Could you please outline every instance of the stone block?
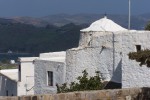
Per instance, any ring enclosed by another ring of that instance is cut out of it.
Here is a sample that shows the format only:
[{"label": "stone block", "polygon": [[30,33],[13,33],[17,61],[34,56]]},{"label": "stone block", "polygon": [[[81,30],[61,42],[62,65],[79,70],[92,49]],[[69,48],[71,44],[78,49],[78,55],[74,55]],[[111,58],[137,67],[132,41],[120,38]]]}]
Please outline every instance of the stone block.
[{"label": "stone block", "polygon": [[54,100],[59,100],[58,94],[54,94],[53,97]]},{"label": "stone block", "polygon": [[119,89],[121,90],[117,90],[116,95],[117,97],[121,97],[125,96],[130,95],[130,90],[128,89]]},{"label": "stone block", "polygon": [[32,100],[31,97],[32,96],[24,96],[20,99],[23,100]]},{"label": "stone block", "polygon": [[66,96],[66,100],[76,100],[76,95],[73,93],[67,93]]},{"label": "stone block", "polygon": [[19,98],[15,96],[16,97],[10,97],[10,100],[19,100]]},{"label": "stone block", "polygon": [[127,100],[123,97],[117,97],[117,99],[115,100]]},{"label": "stone block", "polygon": [[66,100],[66,94],[62,93],[57,95],[58,96],[58,100]]},{"label": "stone block", "polygon": [[121,93],[122,96],[126,96],[130,95],[130,93],[129,89],[125,89],[121,90],[122,92],[121,91],[122,95]]},{"label": "stone block", "polygon": [[109,91],[105,90],[107,91],[103,90],[101,92],[100,90],[97,94],[96,92],[97,96],[97,98],[111,98],[113,95],[113,93]]},{"label": "stone block", "polygon": [[46,95],[44,95],[44,100],[53,100],[53,97],[52,99],[53,95],[49,94]]},{"label": "stone block", "polygon": [[97,100],[98,99],[97,92],[93,91],[94,92],[88,92],[84,94],[84,99],[87,100]]},{"label": "stone block", "polygon": [[143,91],[139,88],[131,88],[133,89],[129,89],[130,96],[131,95],[136,95],[142,92]]},{"label": "stone block", "polygon": [[[47,95],[42,95],[34,96],[35,100],[51,100],[55,100],[53,95],[51,94],[45,94]],[[37,98],[38,99],[36,99],[36,98]],[[33,100],[33,99],[32,98],[32,100]]]},{"label": "stone block", "polygon": [[[15,98],[9,97],[0,97],[0,100],[15,100]],[[16,100],[17,100],[17,99],[16,98]]]},{"label": "stone block", "polygon": [[0,100],[6,100],[8,98],[4,97],[0,97]]},{"label": "stone block", "polygon": [[32,100],[37,100],[37,96],[32,96],[32,98],[31,96]]},{"label": "stone block", "polygon": [[37,100],[44,100],[44,96],[42,95],[38,95],[37,98]]},{"label": "stone block", "polygon": [[127,100],[132,100],[132,97],[130,95],[125,97],[126,99]]},{"label": "stone block", "polygon": [[[81,91],[83,92],[76,92],[74,93],[75,95],[74,94],[75,100],[85,100],[86,98],[86,94],[90,93],[86,91]],[[90,95],[92,96],[91,93]],[[90,100],[90,99],[89,98],[89,100]]]}]

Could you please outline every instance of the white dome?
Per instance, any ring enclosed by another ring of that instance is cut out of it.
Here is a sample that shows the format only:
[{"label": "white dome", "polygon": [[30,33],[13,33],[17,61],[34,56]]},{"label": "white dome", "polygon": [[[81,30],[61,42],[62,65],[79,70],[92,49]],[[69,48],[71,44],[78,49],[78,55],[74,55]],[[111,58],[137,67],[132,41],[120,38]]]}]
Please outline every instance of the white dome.
[{"label": "white dome", "polygon": [[111,20],[109,19],[105,16],[105,17],[92,23],[89,27],[84,29],[80,30],[82,32],[97,31],[105,31],[112,32],[119,31],[123,31],[128,30],[124,28],[117,24]]}]

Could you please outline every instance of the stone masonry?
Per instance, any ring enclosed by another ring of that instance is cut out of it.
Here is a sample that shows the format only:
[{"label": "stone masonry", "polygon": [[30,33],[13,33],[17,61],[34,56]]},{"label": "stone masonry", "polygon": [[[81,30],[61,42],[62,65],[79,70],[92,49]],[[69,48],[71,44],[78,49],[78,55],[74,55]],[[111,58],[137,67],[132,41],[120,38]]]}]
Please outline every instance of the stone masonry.
[{"label": "stone masonry", "polygon": [[150,88],[132,88],[130,89],[123,89],[107,90],[90,91],[73,92],[68,93],[52,94],[47,94],[39,95],[29,96],[13,97],[0,97],[0,100],[150,100]]}]

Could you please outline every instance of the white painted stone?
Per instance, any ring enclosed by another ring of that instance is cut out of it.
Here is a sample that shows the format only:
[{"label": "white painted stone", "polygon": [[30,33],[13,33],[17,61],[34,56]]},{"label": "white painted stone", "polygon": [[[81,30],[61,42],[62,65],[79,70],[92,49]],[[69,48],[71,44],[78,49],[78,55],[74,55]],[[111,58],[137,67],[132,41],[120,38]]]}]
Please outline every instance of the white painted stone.
[{"label": "white painted stone", "polygon": [[[18,86],[17,88],[18,94],[17,94],[18,96],[23,95],[33,95],[34,93],[34,87],[33,89],[34,85],[34,60],[39,58],[37,57],[21,57],[19,58],[21,69],[21,81],[18,80]],[[19,74],[18,72],[18,76],[19,78]]]},{"label": "white painted stone", "polygon": [[[108,80],[119,83],[122,83],[122,88],[141,87],[149,87],[150,85],[150,81],[148,77],[150,77],[149,72],[150,74],[150,70],[147,66],[140,67],[138,62],[137,62],[133,60],[129,60],[128,55],[129,52],[135,52],[136,50],[136,46],[134,45],[141,45],[142,49],[150,49],[150,40],[149,42],[150,36],[150,32],[148,31],[138,31],[132,30],[134,31],[107,32],[103,32],[103,35],[101,34],[102,32],[91,32],[81,33],[84,39],[81,38],[81,40],[78,48],[74,48],[67,51],[66,64],[66,81],[69,83],[76,80],[76,78],[82,74],[81,72],[85,69],[88,71],[89,75],[93,75],[94,71],[97,70],[101,72],[102,78],[103,79],[108,81]],[[88,40],[89,42],[89,38],[86,38],[92,34],[91,37],[90,44],[87,43]]]},{"label": "white painted stone", "polygon": [[[74,48],[67,51],[66,62],[66,81],[69,83],[73,81],[75,81],[78,76],[82,75],[82,71],[86,69],[90,76],[91,76],[95,75],[95,71],[100,71],[100,75],[101,75],[103,80],[106,81],[111,81],[109,80],[119,83],[121,83],[121,68],[122,56],[121,54],[122,50],[121,46],[122,41],[122,37],[121,33],[117,34],[119,33],[114,34],[113,32],[106,32],[105,36],[100,33],[102,32],[88,32],[87,34],[92,34],[91,41],[90,45],[79,45],[78,49],[74,49]],[[84,44],[85,41],[80,41],[81,44]],[[84,36],[86,37],[88,35]],[[82,42],[84,43],[81,43]]]},{"label": "white painted stone", "polygon": [[60,57],[65,57],[66,56],[66,52],[64,51],[60,51],[62,52],[54,52],[44,53],[40,53],[40,56],[38,57],[43,58],[47,58]]},{"label": "white painted stone", "polygon": [[17,59],[21,62],[31,62],[36,59],[38,59],[38,57],[20,57]]},{"label": "white painted stone", "polygon": [[137,62],[134,60],[129,60],[128,55],[129,52],[135,52],[136,50],[135,44],[136,45],[141,45],[141,47],[143,50],[146,49],[150,49],[150,39],[149,41],[150,37],[150,32],[148,31],[138,31],[134,32],[126,33],[126,36],[123,36],[122,38],[124,42],[122,42],[123,55],[122,62],[122,86],[123,88],[138,87],[150,87],[150,78],[149,80],[150,74],[149,75],[150,71],[150,68],[146,67],[145,65],[141,66],[139,66],[139,62]]},{"label": "white painted stone", "polygon": [[[65,75],[64,70],[66,70],[65,67],[65,63],[61,62],[48,61],[44,60],[35,60],[35,88],[34,90],[35,94],[41,94],[56,93],[57,91],[57,89],[56,84],[62,85],[61,84],[65,83]],[[52,71],[53,73],[53,86],[48,86],[47,81],[47,71]]]},{"label": "white painted stone", "polygon": [[[35,63],[35,85],[34,92],[35,94],[39,94],[56,93],[57,91],[56,84],[62,85],[61,84],[65,83],[65,79],[66,67],[66,62],[65,64],[66,56],[66,52],[62,51],[60,52],[53,52],[45,53],[41,53],[39,59],[35,60],[34,65]],[[53,86],[48,86],[47,83],[47,71],[52,71],[54,75],[53,80]]]}]

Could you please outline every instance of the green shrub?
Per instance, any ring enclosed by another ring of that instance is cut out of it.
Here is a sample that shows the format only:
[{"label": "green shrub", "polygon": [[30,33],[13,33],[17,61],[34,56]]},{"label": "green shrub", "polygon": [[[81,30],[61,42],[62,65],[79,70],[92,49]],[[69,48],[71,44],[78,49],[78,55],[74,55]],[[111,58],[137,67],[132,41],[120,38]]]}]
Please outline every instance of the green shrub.
[{"label": "green shrub", "polygon": [[145,30],[149,30],[150,32],[150,22],[145,26]]},{"label": "green shrub", "polygon": [[148,67],[150,67],[150,50],[146,49],[148,50],[143,50],[136,52],[131,52],[128,54],[129,58],[129,59],[133,60],[137,60],[135,61],[140,62],[140,66],[145,65]]},{"label": "green shrub", "polygon": [[62,86],[57,85],[59,84],[55,85],[57,86],[57,92],[60,93],[68,92],[77,91],[92,90],[101,90],[103,87],[103,83],[102,85],[101,79],[99,75],[99,73],[97,70],[96,75],[97,76],[93,76],[89,78],[88,79],[88,74],[86,70],[85,70],[81,73],[83,73],[83,75],[78,77],[77,79],[79,82],[78,83],[74,82],[71,82],[71,83],[68,88],[66,83],[62,84]]}]

